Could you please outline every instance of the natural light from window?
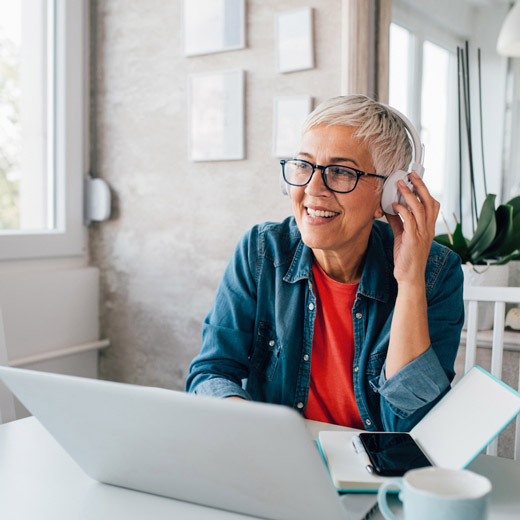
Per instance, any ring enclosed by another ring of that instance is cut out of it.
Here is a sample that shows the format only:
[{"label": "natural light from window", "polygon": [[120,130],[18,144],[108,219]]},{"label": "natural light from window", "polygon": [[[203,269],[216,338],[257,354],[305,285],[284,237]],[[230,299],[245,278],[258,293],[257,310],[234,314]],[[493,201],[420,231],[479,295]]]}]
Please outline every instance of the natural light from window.
[{"label": "natural light from window", "polygon": [[413,52],[413,36],[410,31],[392,22],[390,29],[390,65],[389,88],[389,101],[391,105],[410,118],[410,96],[409,87],[412,76],[412,72],[411,68],[413,65],[411,52]]},{"label": "natural light from window", "polygon": [[390,56],[389,103],[409,117],[419,132],[425,148],[425,171],[424,180],[433,196],[440,201],[444,215],[449,218],[454,213],[456,201],[453,195],[453,173],[456,169],[456,148],[453,144],[456,140],[456,100],[452,99],[456,78],[455,53],[427,39],[417,40],[418,36],[408,29],[392,22],[390,30]]},{"label": "natural light from window", "polygon": [[19,0],[0,2],[0,233],[53,230],[55,226],[55,189],[53,159],[53,98],[52,73],[47,73],[53,64],[54,32],[51,24],[54,2],[42,0],[37,2]]},{"label": "natural light from window", "polygon": [[448,51],[429,41],[425,41],[423,47],[423,64],[421,106],[421,139],[427,151],[425,155],[425,181],[434,197],[440,198],[442,194],[444,173],[446,169],[446,156],[448,109],[449,50]]}]

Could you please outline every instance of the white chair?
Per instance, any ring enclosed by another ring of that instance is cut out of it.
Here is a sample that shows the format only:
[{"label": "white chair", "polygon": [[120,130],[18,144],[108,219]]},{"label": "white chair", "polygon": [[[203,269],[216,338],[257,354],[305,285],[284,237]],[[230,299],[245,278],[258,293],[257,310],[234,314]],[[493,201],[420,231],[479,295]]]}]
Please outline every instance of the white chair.
[{"label": "white chair", "polygon": [[[478,312],[478,302],[487,302],[494,303],[494,317],[492,337],[491,364],[490,372],[498,379],[502,379],[502,375],[504,344],[504,334],[506,303],[520,304],[520,287],[500,287],[464,286],[464,301],[468,303],[466,321],[467,326],[466,339],[466,348],[464,374],[474,365],[476,360]],[[520,415],[516,421],[516,428],[514,446],[514,460],[520,460]],[[487,453],[491,455],[497,455],[497,438],[488,446]],[[518,388],[520,392],[520,362],[519,365],[519,373]]]},{"label": "white chair", "polygon": [[[0,382],[0,424],[3,422],[7,422],[15,419],[14,399],[11,393],[4,384]],[[4,329],[2,312],[0,307],[0,365],[8,365],[8,361],[7,352]]]}]

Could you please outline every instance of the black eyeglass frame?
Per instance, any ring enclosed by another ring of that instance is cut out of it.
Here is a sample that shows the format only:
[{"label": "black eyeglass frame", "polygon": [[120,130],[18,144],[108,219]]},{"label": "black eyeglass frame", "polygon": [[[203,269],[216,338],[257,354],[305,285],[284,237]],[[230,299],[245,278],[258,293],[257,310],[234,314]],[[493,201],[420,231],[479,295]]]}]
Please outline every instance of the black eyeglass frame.
[{"label": "black eyeglass frame", "polygon": [[[350,193],[357,187],[360,177],[365,176],[386,179],[386,177],[381,175],[366,172],[347,166],[339,165],[335,164],[323,166],[322,165],[314,164],[306,160],[293,158],[295,159],[283,160],[279,160],[282,167],[282,174],[285,182],[292,186],[302,187],[309,184],[316,170],[321,170],[321,173],[324,184],[330,191],[338,193]],[[356,174],[356,181],[353,188],[347,191],[342,191],[331,188],[327,183],[325,170],[330,167],[336,167],[344,168],[353,172]],[[302,184],[296,184],[288,181],[285,174],[285,164],[292,161],[296,161],[304,163],[312,167],[312,171],[307,181]]]}]

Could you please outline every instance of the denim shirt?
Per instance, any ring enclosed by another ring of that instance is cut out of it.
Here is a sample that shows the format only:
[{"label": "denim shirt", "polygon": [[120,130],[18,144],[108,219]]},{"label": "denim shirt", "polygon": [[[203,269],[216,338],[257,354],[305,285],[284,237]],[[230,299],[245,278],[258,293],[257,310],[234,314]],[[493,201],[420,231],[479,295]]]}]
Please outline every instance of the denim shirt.
[{"label": "denim shirt", "polygon": [[[220,397],[239,396],[247,399],[291,406],[303,414],[307,401],[310,381],[312,346],[316,304],[312,276],[313,252],[302,241],[295,219],[291,217],[280,223],[266,223],[253,227],[240,241],[219,285],[214,305],[203,324],[201,353],[192,361],[186,385],[187,391]],[[375,221],[371,233],[361,279],[352,311],[355,348],[353,371],[354,391],[361,418],[367,430],[409,431],[448,390],[454,375],[454,367],[464,316],[462,293],[463,279],[459,256],[437,243],[432,244],[425,272],[428,320],[431,344],[426,351],[387,380],[385,376],[385,363],[398,284],[393,276],[393,234],[388,224]]]}]

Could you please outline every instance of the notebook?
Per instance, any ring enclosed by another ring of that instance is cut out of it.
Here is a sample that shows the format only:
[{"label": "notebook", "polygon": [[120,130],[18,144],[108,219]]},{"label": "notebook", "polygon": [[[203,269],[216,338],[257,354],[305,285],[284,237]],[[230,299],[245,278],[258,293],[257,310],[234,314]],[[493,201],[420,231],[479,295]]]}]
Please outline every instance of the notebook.
[{"label": "notebook", "polygon": [[[520,394],[479,366],[474,366],[409,433],[413,437],[434,465],[454,469],[466,468],[478,455],[520,412]],[[367,473],[365,460],[358,456],[352,446],[352,439],[359,431],[324,431],[319,433],[318,442],[322,453],[328,465],[334,485],[341,491],[376,491],[387,478]]]},{"label": "notebook", "polygon": [[367,513],[354,511],[354,505],[370,510],[374,503],[354,503],[349,512],[345,509],[302,417],[289,407],[257,403],[247,403],[192,395],[181,392],[12,368],[0,367],[0,377],[13,392],[89,476],[98,481],[272,520],[315,520],[323,517],[332,520],[357,520]]}]

